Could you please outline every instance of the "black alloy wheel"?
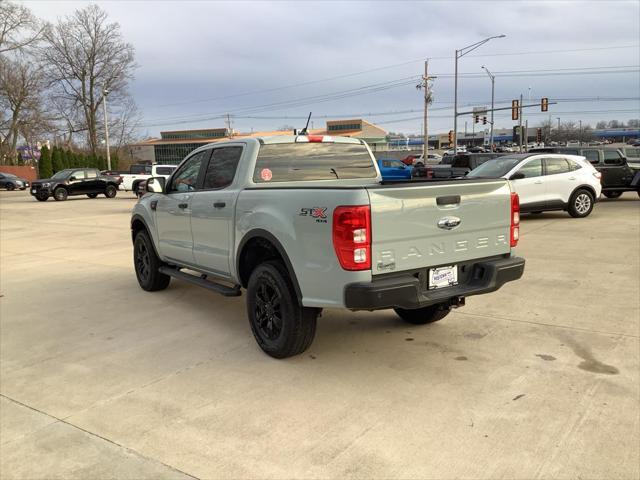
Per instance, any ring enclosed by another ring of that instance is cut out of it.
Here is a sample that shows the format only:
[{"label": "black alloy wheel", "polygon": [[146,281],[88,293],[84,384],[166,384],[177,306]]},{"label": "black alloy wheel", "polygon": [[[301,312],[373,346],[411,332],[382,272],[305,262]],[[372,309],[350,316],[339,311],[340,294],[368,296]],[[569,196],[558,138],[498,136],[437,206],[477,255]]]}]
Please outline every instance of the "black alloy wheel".
[{"label": "black alloy wheel", "polygon": [[306,350],[311,344],[315,335],[317,318],[321,310],[317,308],[308,308],[301,305],[286,267],[280,262],[276,260],[270,260],[257,266],[251,274],[247,287],[247,311],[252,332],[258,344],[264,352],[275,358],[281,359],[299,354]]},{"label": "black alloy wheel", "polygon": [[63,201],[67,200],[68,196],[68,193],[66,189],[62,187],[59,187],[54,190],[53,195],[55,200],[58,201]]},{"label": "black alloy wheel", "polygon": [[107,185],[105,189],[104,195],[108,198],[114,198],[117,194],[117,188],[113,185]]},{"label": "black alloy wheel", "polygon": [[146,231],[143,230],[137,233],[134,243],[134,267],[137,279],[140,286],[143,290],[150,291],[156,291],[166,289],[170,282],[171,277],[159,271],[159,267],[163,265],[156,253],[149,235]]}]

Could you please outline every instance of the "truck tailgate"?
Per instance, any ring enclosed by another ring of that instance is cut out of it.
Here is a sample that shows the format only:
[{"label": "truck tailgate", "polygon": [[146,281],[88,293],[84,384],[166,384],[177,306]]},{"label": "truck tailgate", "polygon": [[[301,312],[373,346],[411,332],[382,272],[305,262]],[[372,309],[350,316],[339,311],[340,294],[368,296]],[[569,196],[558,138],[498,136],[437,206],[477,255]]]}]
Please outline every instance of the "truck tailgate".
[{"label": "truck tailgate", "polygon": [[478,179],[405,185],[383,185],[367,188],[371,206],[372,244],[372,275],[417,269],[432,266],[450,265],[467,260],[483,258],[510,252],[510,240],[511,192],[507,181]]}]

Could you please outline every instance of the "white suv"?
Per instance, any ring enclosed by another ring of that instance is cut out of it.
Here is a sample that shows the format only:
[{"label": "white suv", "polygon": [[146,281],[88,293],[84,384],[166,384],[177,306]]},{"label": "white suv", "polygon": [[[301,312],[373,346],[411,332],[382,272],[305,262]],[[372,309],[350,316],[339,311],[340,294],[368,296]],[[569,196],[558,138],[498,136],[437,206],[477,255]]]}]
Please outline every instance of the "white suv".
[{"label": "white suv", "polygon": [[584,157],[574,155],[533,153],[504,156],[487,161],[469,173],[469,177],[488,177],[493,178],[502,177],[510,180],[514,191],[518,193],[520,200],[520,210],[524,213],[539,213],[543,211],[564,210],[574,217],[585,217],[590,214],[601,192],[601,175]]}]

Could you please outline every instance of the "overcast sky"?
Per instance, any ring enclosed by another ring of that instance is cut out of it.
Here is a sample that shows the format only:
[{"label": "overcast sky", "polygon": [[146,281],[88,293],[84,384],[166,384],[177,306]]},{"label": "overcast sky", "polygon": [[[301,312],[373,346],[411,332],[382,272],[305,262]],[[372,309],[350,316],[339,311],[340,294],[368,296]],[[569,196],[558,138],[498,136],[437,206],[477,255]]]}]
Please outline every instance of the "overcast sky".
[{"label": "overcast sky", "polygon": [[[223,118],[209,118],[231,112],[234,128],[241,131],[273,129],[285,124],[301,126],[306,115],[312,110],[315,128],[323,126],[326,118],[363,117],[391,131],[420,132],[422,127],[422,94],[415,89],[428,57],[430,74],[440,77],[434,80],[430,132],[445,132],[452,128],[454,50],[494,35],[505,34],[507,38],[493,40],[459,60],[459,72],[481,76],[459,78],[459,105],[490,105],[491,83],[480,67],[485,64],[496,76],[496,102],[507,102],[518,97],[564,99],[546,115],[532,108],[528,126],[534,126],[545,118],[582,121],[594,125],[597,120],[640,118],[640,1],[571,1],[519,2],[514,0],[490,2],[473,1],[391,2],[312,2],[100,1],[96,2],[122,27],[123,36],[135,47],[138,66],[130,90],[144,115],[142,132],[157,136],[161,130],[224,127]],[[90,2],[26,1],[26,5],[39,17],[53,22]],[[496,127],[512,127],[510,112],[496,114]],[[326,98],[307,99],[350,90],[340,98],[317,102]],[[271,105],[301,99],[295,106]],[[575,101],[584,98],[605,97],[599,101]],[[381,89],[353,90],[379,84]],[[605,102],[606,97],[625,99]],[[471,132],[471,115],[466,119]],[[460,131],[466,121],[459,119]]]}]

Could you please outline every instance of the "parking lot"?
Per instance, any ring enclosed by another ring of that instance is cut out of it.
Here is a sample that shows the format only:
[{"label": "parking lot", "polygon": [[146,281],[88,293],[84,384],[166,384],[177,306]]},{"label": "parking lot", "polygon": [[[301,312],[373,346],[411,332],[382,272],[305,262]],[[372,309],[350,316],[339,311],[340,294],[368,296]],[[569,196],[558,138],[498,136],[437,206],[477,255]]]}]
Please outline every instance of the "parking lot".
[{"label": "parking lot", "polygon": [[492,294],[469,298],[466,305],[439,323],[418,327],[405,325],[392,311],[356,312],[324,310],[313,346],[301,356],[279,361],[266,356],[255,344],[245,313],[244,297],[230,299],[176,280],[167,290],[150,294],[139,289],[132,266],[129,213],[136,199],[121,191],[115,199],[76,197],[64,202],[37,202],[24,192],[0,192],[1,259],[0,312],[0,478],[517,478],[635,478],[639,477],[640,407],[640,198],[629,192],[617,200],[602,200],[589,217],[575,220],[562,211],[523,218],[518,254],[527,260],[524,278]]}]

